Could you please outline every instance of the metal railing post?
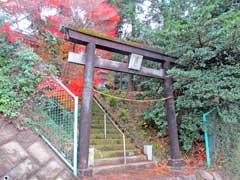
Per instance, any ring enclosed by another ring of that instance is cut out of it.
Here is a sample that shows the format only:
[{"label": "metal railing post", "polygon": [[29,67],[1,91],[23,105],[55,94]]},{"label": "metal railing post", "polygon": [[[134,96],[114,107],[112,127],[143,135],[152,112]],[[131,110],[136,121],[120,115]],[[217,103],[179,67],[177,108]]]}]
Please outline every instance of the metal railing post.
[{"label": "metal railing post", "polygon": [[75,97],[74,100],[74,150],[73,165],[73,172],[75,176],[77,176],[78,168],[78,97]]},{"label": "metal railing post", "polygon": [[104,136],[106,140],[107,134],[107,127],[106,122],[107,124],[106,120],[107,122],[107,116],[105,112],[104,115]]},{"label": "metal railing post", "polygon": [[123,145],[124,159],[124,164],[126,164],[127,163],[126,158],[126,148],[125,135],[123,133]]}]

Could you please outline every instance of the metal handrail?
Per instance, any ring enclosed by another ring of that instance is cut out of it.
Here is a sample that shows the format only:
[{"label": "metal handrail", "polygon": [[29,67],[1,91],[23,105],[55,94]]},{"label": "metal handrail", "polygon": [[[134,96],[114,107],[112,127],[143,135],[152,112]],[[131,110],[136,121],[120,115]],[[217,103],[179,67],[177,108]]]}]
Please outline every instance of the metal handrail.
[{"label": "metal handrail", "polygon": [[104,130],[105,140],[107,135],[106,131],[107,133],[106,128],[107,128],[106,125],[107,117],[111,122],[122,135],[123,137],[123,144],[124,160],[124,164],[126,164],[126,140],[125,135],[122,131],[116,124],[108,114],[99,102],[94,98],[93,99],[94,101],[99,107],[103,112],[104,114]]}]

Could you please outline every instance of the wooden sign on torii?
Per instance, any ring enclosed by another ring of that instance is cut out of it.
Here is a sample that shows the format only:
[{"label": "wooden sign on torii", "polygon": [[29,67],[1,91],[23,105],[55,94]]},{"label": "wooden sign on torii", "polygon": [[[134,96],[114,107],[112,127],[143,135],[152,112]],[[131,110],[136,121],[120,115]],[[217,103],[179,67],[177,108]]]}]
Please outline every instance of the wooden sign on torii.
[{"label": "wooden sign on torii", "polygon": [[[70,53],[69,57],[69,62],[80,64],[84,65],[84,80],[82,96],[82,102],[80,116],[79,141],[78,140],[79,148],[78,150],[79,158],[78,166],[79,170],[79,174],[83,176],[89,176],[91,172],[88,166],[89,140],[90,136],[90,127],[92,116],[92,102],[93,84],[94,68],[100,68],[120,72],[156,78],[162,79],[164,82],[164,91],[165,97],[173,97],[172,78],[167,75],[167,71],[175,60],[175,58],[165,54],[160,51],[138,46],[131,43],[123,42],[115,38],[110,38],[106,36],[100,36],[94,32],[93,34],[84,31],[66,28],[67,40],[79,44],[86,45],[86,52],[83,58],[79,58],[79,54]],[[174,168],[179,168],[185,165],[182,159],[179,146],[174,100],[173,98],[166,98],[166,111],[168,123],[168,132],[170,147],[170,158],[168,162],[168,165]],[[120,53],[124,55],[133,55],[142,57],[145,59],[161,63],[162,69],[159,70],[150,68],[142,67],[138,70],[129,69],[130,65],[126,63],[122,63],[110,60],[106,60],[96,57],[95,52],[96,48],[113,52]]]}]

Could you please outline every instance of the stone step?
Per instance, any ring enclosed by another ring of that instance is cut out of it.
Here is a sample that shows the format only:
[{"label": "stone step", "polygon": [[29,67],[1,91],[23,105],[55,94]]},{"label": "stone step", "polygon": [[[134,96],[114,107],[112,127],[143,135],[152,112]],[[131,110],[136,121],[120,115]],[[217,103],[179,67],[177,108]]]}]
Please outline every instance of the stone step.
[{"label": "stone step", "polygon": [[[124,158],[122,157],[116,157],[112,158],[101,158],[97,159],[94,161],[94,165],[95,167],[97,166],[110,165],[123,164],[124,162]],[[144,161],[148,160],[147,159],[145,155],[139,155],[135,156],[130,156],[126,157],[127,164],[128,163],[134,163]]]},{"label": "stone step", "polygon": [[[94,133],[90,134],[90,139],[105,139],[105,137],[104,132],[100,134],[96,134]],[[118,139],[122,138],[122,135],[120,134],[108,134],[107,132],[106,138]]]},{"label": "stone step", "polygon": [[[91,122],[91,126],[94,126],[98,125],[103,127],[104,125],[104,124],[103,120],[99,120],[101,121],[93,121]],[[107,127],[109,124],[110,123],[107,123]]]},{"label": "stone step", "polygon": [[[92,122],[91,124],[91,128],[96,129],[104,129],[104,123],[102,122]],[[106,126],[107,129],[116,129],[117,130],[116,126],[115,126],[111,123],[107,123]]]},{"label": "stone step", "polygon": [[99,108],[97,104],[93,104],[92,109],[93,111],[91,112],[99,112],[103,113],[103,111]]},{"label": "stone step", "polygon": [[[91,126],[91,128],[96,129],[104,129],[104,124],[102,123],[92,123]],[[109,129],[116,129],[116,127],[111,124],[106,124],[107,131]]]},{"label": "stone step", "polygon": [[[104,129],[96,128],[91,128],[91,130],[90,130],[92,134],[100,134],[104,133]],[[120,134],[120,132],[115,128],[109,128],[108,130],[107,128],[107,133],[114,134]]]},{"label": "stone step", "polygon": [[142,162],[133,163],[121,164],[114,165],[102,166],[92,167],[93,173],[94,174],[104,173],[113,172],[119,172],[131,169],[137,169],[150,168],[156,166],[155,162],[151,161],[144,161]]},{"label": "stone step", "polygon": [[[92,124],[102,124],[103,126],[104,122],[104,117],[102,116],[94,116],[96,117],[93,116],[91,123]],[[106,123],[108,124],[106,125],[112,125],[112,122],[107,119]]]},{"label": "stone step", "polygon": [[[104,123],[103,117],[100,119],[94,119],[91,121],[91,125],[96,124],[98,124],[103,125]],[[108,122],[107,124],[109,124]]]},{"label": "stone step", "polygon": [[[93,145],[94,148],[101,151],[109,151],[118,150],[122,150],[123,148],[123,144],[110,144],[108,145]],[[130,149],[134,149],[136,148],[135,145],[136,144],[126,144],[126,150]]]},{"label": "stone step", "polygon": [[[102,122],[103,124],[104,120],[104,116],[101,114],[96,114],[92,116],[92,119],[91,123],[96,122]],[[108,122],[110,120],[107,119],[107,122],[110,123],[111,122]]]},{"label": "stone step", "polygon": [[[121,144],[123,143],[123,139],[122,138],[110,139],[112,138],[109,138],[105,139],[90,139],[90,145],[105,144],[103,145],[116,144]],[[131,141],[130,139],[126,139],[126,144],[131,142]]]},{"label": "stone step", "polygon": [[[99,158],[117,157],[119,157],[123,156],[123,151],[122,149],[118,150],[110,151],[102,151],[95,149],[95,153],[94,156],[96,159]],[[141,150],[139,149],[127,149],[126,152],[126,156],[132,156],[136,155],[141,154]]]},{"label": "stone step", "polygon": [[[92,134],[104,134],[104,129],[98,128],[91,128],[90,131]],[[119,131],[113,128],[107,128],[106,133],[109,134],[118,134],[122,135]]]},{"label": "stone step", "polygon": [[93,109],[92,108],[92,113],[99,113],[104,114],[104,112],[98,107],[92,107]]},{"label": "stone step", "polygon": [[92,114],[93,117],[102,117],[103,120],[104,114],[104,113],[99,111],[93,111]]},{"label": "stone step", "polygon": [[103,114],[93,114],[92,119],[91,123],[92,122],[96,122],[95,121],[99,122],[103,122],[104,121],[104,117]]},{"label": "stone step", "polygon": [[[100,132],[92,131],[90,133],[90,140],[91,138],[94,139],[105,139],[104,131]],[[106,135],[106,139],[122,139],[123,136],[119,133],[112,132],[108,132]],[[125,138],[128,139],[128,137]]]}]

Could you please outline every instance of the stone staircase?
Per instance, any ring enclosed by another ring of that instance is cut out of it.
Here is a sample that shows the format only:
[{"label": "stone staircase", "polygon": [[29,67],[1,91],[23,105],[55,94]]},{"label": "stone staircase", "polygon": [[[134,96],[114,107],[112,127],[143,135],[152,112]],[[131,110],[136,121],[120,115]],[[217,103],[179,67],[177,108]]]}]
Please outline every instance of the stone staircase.
[{"label": "stone staircase", "polygon": [[123,136],[109,119],[107,119],[106,127],[107,127],[106,139],[105,140],[104,125],[104,112],[100,109],[99,105],[94,102],[92,107],[93,109],[93,115],[91,124],[90,141],[90,147],[94,148],[94,165],[91,167],[94,173],[99,173],[117,171],[121,171],[127,169],[131,169],[144,168],[153,167],[156,163],[153,161],[148,161],[146,157],[142,152],[142,150],[136,147],[136,146],[129,137],[125,136],[126,152],[126,164],[124,164]]}]

